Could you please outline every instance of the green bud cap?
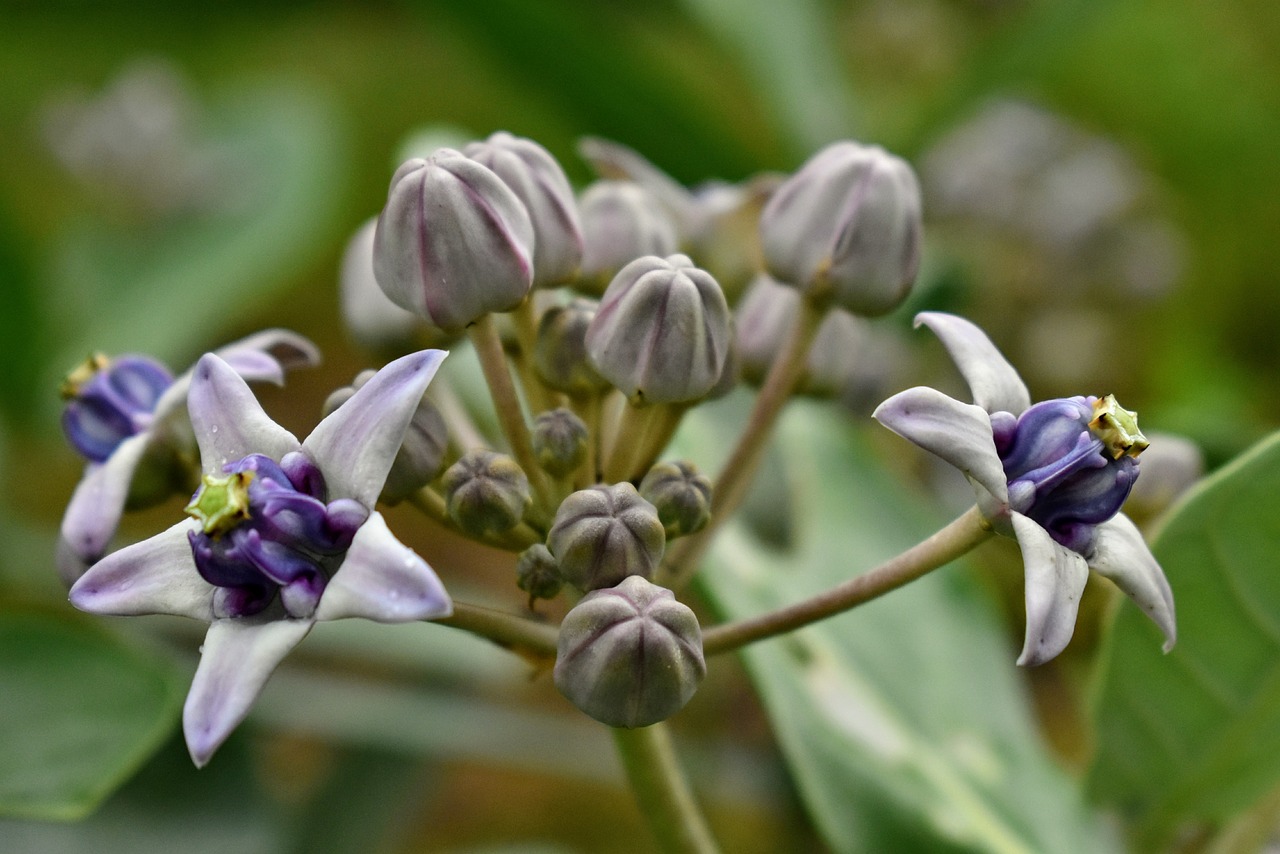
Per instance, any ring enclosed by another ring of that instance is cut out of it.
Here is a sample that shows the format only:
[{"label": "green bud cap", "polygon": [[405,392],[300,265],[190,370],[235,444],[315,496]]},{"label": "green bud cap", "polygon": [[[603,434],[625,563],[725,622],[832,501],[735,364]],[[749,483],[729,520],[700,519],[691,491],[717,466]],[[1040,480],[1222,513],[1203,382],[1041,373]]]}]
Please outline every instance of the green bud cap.
[{"label": "green bud cap", "polygon": [[614,727],[641,728],[665,720],[683,708],[695,693],[706,671],[700,626],[692,610],[676,600],[673,593],[638,576],[630,576],[617,586],[588,593],[565,617],[560,630],[554,680],[559,691],[579,709],[601,723]]},{"label": "green bud cap", "polygon": [[530,607],[535,599],[553,599],[561,590],[563,582],[558,565],[550,551],[542,544],[534,544],[519,555],[516,568],[518,587],[530,595]]},{"label": "green bud cap", "polygon": [[1102,398],[1096,399],[1093,405],[1094,418],[1089,423],[1090,431],[1101,440],[1113,459],[1118,459],[1124,456],[1137,457],[1149,446],[1149,442],[1138,427],[1136,412],[1126,410],[1119,405],[1114,395],[1109,394]]},{"label": "green bud cap", "polygon": [[652,256],[637,259],[619,272],[610,285],[586,334],[587,351],[597,370],[635,404],[689,402],[704,397],[719,382],[729,350],[730,325],[729,310],[720,287],[709,273],[696,267],[688,257],[678,254],[663,258]]},{"label": "green bud cap", "polygon": [[579,286],[599,295],[607,283],[624,267],[636,258],[648,255],[666,256],[676,251],[678,244],[676,227],[660,203],[648,190],[636,183],[616,180],[602,180],[591,184],[580,197],[579,203],[584,239],[584,249]]},{"label": "green bud cap", "polygon": [[201,522],[204,533],[216,537],[229,531],[241,522],[249,518],[250,505],[248,487],[255,474],[251,470],[223,476],[206,474],[199,489],[184,509],[185,513]]},{"label": "green bud cap", "polygon": [[538,415],[535,420],[531,435],[534,454],[540,466],[554,477],[562,477],[573,472],[585,461],[590,433],[585,423],[569,409],[561,407]]},{"label": "green bud cap", "polygon": [[550,550],[559,563],[562,576],[575,587],[583,591],[616,585],[630,575],[649,577],[660,561],[665,548],[665,531],[654,506],[640,496],[634,486],[626,482],[610,486],[599,485],[575,492],[566,498],[558,509],[547,540]]},{"label": "green bud cap", "polygon": [[692,463],[685,461],[659,463],[651,468],[640,484],[639,491],[642,497],[654,505],[669,539],[697,532],[707,524],[711,516],[711,504],[712,486],[709,478],[699,473]]},{"label": "green bud cap", "polygon": [[609,388],[609,382],[600,375],[587,356],[585,337],[589,325],[596,314],[597,302],[586,299],[574,299],[566,305],[550,308],[541,316],[534,351],[534,366],[539,378],[551,388],[575,396],[585,396]]},{"label": "green bud cap", "polygon": [[445,472],[442,483],[445,492],[447,513],[464,533],[479,538],[502,534],[518,525],[531,499],[527,475],[511,457],[488,450],[478,449],[468,452]]}]

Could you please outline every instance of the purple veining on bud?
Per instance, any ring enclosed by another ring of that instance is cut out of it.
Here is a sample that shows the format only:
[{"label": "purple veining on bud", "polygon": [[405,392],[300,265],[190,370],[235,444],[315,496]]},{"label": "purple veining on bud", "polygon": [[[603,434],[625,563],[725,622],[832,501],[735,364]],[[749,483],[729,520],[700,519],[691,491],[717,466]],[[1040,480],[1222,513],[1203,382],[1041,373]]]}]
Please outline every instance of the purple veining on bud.
[{"label": "purple veining on bud", "polygon": [[104,462],[123,441],[144,431],[149,425],[160,397],[173,384],[174,378],[164,366],[145,356],[124,356],[113,359],[97,354],[75,369],[66,379],[62,388],[63,397],[68,401],[62,417],[62,425],[68,440],[79,453],[91,462]]}]

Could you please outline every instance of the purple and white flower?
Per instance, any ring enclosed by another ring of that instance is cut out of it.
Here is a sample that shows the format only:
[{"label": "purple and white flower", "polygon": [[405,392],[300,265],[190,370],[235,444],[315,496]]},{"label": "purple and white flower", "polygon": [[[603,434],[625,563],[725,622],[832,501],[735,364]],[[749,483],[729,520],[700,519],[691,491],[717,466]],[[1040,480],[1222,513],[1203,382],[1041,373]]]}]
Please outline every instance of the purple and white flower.
[{"label": "purple and white flower", "polygon": [[[105,553],[128,503],[158,503],[174,491],[176,477],[169,464],[195,454],[185,406],[193,372],[189,370],[175,379],[164,366],[145,356],[124,356],[116,358],[94,357],[69,377],[62,391],[68,401],[62,420],[68,440],[88,463],[63,516],[57,564],[68,586]],[[283,384],[286,370],[319,364],[319,352],[310,341],[288,330],[272,329],[250,335],[215,352],[245,380]],[[142,489],[135,479],[147,459],[156,461],[161,483]]]},{"label": "purple and white flower", "polygon": [[440,618],[451,613],[451,601],[431,567],[395,538],[374,506],[419,401],[445,355],[442,351],[423,351],[403,357],[383,368],[301,442],[267,416],[243,379],[230,364],[212,353],[202,357],[193,371],[188,398],[191,423],[200,452],[205,478],[187,510],[192,517],[153,537],[108,555],[89,569],[71,589],[70,601],[81,610],[110,615],[171,614],[211,623],[183,715],[184,731],[193,762],[202,767],[248,712],[272,671],[318,621],[358,616],[386,623]]},{"label": "purple and white flower", "polygon": [[1091,569],[1110,579],[1147,613],[1165,635],[1165,652],[1176,640],[1175,604],[1168,581],[1132,521],[1118,512],[1138,475],[1138,454],[1147,446],[1132,414],[1120,409],[1112,396],[1055,399],[1031,405],[1029,394],[1019,375],[977,326],[957,316],[926,311],[915,318],[939,336],[968,384],[975,402],[967,405],[926,386],[908,389],[884,401],[873,414],[880,423],[961,470],[975,489],[982,514],[999,533],[1016,538],[1025,563],[1026,635],[1018,664],[1031,666],[1050,660],[1064,649],[1073,633],[1081,595]]}]

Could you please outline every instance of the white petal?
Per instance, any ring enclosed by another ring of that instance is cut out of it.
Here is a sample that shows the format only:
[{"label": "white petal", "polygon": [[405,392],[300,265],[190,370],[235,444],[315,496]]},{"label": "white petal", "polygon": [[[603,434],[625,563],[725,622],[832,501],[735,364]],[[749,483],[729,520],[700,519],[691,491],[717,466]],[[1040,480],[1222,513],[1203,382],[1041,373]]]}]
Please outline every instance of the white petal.
[{"label": "white petal", "polygon": [[1016,663],[1026,666],[1042,664],[1059,654],[1067,645],[1073,634],[1081,596],[1088,580],[1088,568],[1083,557],[1054,541],[1040,524],[1021,514],[1013,513],[1012,524],[1022,553],[1025,569],[1026,631],[1023,650]]},{"label": "white petal", "polygon": [[942,342],[968,384],[976,404],[988,412],[1004,411],[1018,415],[1030,406],[1030,397],[1027,389],[1017,372],[979,327],[961,317],[937,312],[923,312],[916,315],[915,324],[929,327]]},{"label": "white petal", "polygon": [[261,453],[277,461],[286,454],[299,449],[300,445],[295,437],[268,417],[243,379],[222,359],[212,354],[205,354],[195,367],[188,400],[192,424],[200,449],[205,473],[220,473],[225,464],[238,460],[252,453]]},{"label": "white petal", "polygon": [[321,422],[305,441],[303,446],[324,475],[330,500],[350,497],[370,508],[374,506],[412,418],[430,381],[447,353],[437,350],[425,350],[405,356],[387,365],[356,391],[353,396]]},{"label": "white petal", "polygon": [[929,387],[916,387],[899,393],[880,404],[872,416],[889,429],[950,463],[983,488],[1002,505],[1008,501],[1007,482],[993,439],[990,419],[986,411],[977,406],[959,402]]},{"label": "white petal", "polygon": [[145,453],[150,437],[149,433],[141,433],[123,441],[102,464],[87,466],[83,477],[77,486],[64,514],[61,526],[61,535],[73,554],[87,564],[91,564],[104,554],[122,516],[135,469]]},{"label": "white petal", "polygon": [[69,597],[73,605],[84,611],[110,615],[169,614],[208,621],[212,619],[213,587],[200,576],[195,566],[187,533],[200,527],[195,519],[186,519],[157,535],[108,555],[88,569],[72,587]]},{"label": "white petal", "polygon": [[1164,651],[1169,652],[1176,640],[1176,622],[1174,598],[1167,579],[1134,523],[1122,514],[1098,526],[1094,551],[1089,561],[1090,568],[1112,581],[1134,601],[1156,624],[1165,636]]},{"label": "white petal", "polygon": [[317,620],[329,620],[350,617],[362,617],[382,622],[405,622],[444,617],[452,612],[451,600],[434,571],[413,551],[399,542],[389,530],[382,515],[375,511],[358,531],[342,564],[325,589],[315,614]]},{"label": "white petal", "polygon": [[309,633],[314,620],[273,619],[219,619],[212,623],[201,649],[201,659],[184,707],[183,728],[190,754],[197,767],[202,767],[247,714],[268,678],[282,660]]},{"label": "white petal", "polygon": [[284,383],[284,373],[290,369],[316,366],[320,361],[320,354],[315,345],[303,336],[285,329],[268,329],[251,335],[213,351],[247,381],[268,381],[278,385]]}]

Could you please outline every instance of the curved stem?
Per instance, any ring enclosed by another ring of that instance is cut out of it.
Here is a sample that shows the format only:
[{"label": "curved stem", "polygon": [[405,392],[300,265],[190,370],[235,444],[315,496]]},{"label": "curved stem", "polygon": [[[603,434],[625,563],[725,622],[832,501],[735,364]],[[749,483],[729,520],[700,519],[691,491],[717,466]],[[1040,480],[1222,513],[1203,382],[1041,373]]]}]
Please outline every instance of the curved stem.
[{"label": "curved stem", "polygon": [[461,629],[485,638],[528,657],[553,660],[557,651],[558,628],[526,618],[483,607],[455,601],[452,615],[430,621],[434,623]]},{"label": "curved stem", "polygon": [[967,553],[992,535],[992,530],[975,506],[923,541],[875,568],[801,602],[750,618],[709,628],[703,634],[704,655],[732,651],[753,642],[786,633],[860,605],[917,579]]},{"label": "curved stem", "polygon": [[648,822],[660,848],[667,852],[688,852],[692,854],[709,854],[719,849],[680,769],[666,724],[661,723],[635,729],[614,728],[613,732],[616,746],[642,813]]}]

